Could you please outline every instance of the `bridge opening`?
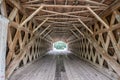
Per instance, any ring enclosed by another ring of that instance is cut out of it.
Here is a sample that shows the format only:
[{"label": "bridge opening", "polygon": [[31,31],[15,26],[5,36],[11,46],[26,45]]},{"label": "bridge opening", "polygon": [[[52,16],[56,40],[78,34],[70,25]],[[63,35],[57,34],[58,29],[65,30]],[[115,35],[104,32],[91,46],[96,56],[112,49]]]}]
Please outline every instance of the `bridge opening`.
[{"label": "bridge opening", "polygon": [[58,42],[54,42],[53,45],[53,50],[56,51],[63,51],[68,50],[68,44],[62,41],[56,41]]},{"label": "bridge opening", "polygon": [[[120,80],[120,0],[0,0],[0,80]],[[52,54],[48,54],[48,52],[51,53]]]}]

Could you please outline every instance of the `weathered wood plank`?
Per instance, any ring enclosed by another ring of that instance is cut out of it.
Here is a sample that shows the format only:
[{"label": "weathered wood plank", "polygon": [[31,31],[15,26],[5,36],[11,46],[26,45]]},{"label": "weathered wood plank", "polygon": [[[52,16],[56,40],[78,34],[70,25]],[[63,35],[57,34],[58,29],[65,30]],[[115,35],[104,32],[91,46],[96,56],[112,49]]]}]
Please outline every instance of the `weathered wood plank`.
[{"label": "weathered wood plank", "polygon": [[[97,79],[102,80],[110,80],[110,78],[104,75],[92,67],[88,64],[86,64],[86,62],[81,60],[77,57],[73,56],[75,55],[69,54],[66,56],[66,54],[68,52],[56,52],[52,51],[51,54],[47,55],[44,57],[38,60],[33,63],[32,63],[29,65],[27,65],[24,67],[15,72],[10,79],[11,80],[34,80],[32,79],[39,80],[56,80],[55,76],[55,71],[57,67],[60,74],[58,75],[56,75],[57,78],[58,76],[57,80],[59,79],[60,80],[99,80]],[[57,66],[56,67],[56,62],[59,65]],[[60,64],[62,64],[61,60],[62,62],[63,60],[63,65]],[[115,80],[118,80],[114,78],[112,78]],[[60,55],[55,55],[55,54],[59,54]],[[65,67],[65,70],[62,68]],[[63,57],[60,57],[61,56]]]}]

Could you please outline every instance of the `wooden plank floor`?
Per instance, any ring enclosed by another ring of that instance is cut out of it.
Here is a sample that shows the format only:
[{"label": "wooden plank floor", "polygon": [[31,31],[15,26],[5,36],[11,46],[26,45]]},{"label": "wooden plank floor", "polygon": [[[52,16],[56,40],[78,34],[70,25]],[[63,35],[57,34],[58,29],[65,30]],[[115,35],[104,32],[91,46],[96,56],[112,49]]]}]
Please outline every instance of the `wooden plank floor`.
[{"label": "wooden plank floor", "polygon": [[50,56],[50,54],[38,60],[33,63],[26,66],[18,70],[11,76],[10,80],[113,80],[111,79],[110,79],[87,64],[83,61],[72,55],[70,55],[66,56],[65,54],[57,55],[51,54]]},{"label": "wooden plank floor", "polygon": [[67,75],[68,77],[69,75],[68,79],[69,77],[69,80],[112,80],[110,79],[104,75],[93,68],[87,64],[83,61],[80,60],[74,56],[70,56],[66,58],[65,58],[64,62]]}]

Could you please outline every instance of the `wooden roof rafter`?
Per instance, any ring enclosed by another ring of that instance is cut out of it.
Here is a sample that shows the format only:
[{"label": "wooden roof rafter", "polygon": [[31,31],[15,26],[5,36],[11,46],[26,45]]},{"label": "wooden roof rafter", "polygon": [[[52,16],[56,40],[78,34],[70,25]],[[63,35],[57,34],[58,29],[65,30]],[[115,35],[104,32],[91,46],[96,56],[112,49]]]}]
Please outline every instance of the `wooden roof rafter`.
[{"label": "wooden roof rafter", "polygon": [[[105,1],[100,2],[89,0],[77,0],[78,2],[82,2],[93,5],[98,5],[107,6],[109,5],[102,3]],[[33,0],[31,1],[30,1],[24,3],[31,4],[41,2],[38,0]],[[51,0],[42,0],[41,3],[45,1],[47,2],[47,1],[51,2],[50,1],[53,1],[53,4],[56,4],[57,2],[57,0],[53,0],[55,1]],[[67,5],[68,2],[73,2],[73,0],[65,0],[64,4]],[[74,2],[76,2],[75,0]]]}]

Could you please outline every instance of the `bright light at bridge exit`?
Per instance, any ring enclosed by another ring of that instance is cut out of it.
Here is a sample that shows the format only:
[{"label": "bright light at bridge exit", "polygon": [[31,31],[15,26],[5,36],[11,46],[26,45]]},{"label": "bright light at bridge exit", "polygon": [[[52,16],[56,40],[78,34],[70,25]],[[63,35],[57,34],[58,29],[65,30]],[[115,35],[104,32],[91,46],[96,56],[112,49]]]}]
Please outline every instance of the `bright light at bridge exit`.
[{"label": "bright light at bridge exit", "polygon": [[68,50],[68,44],[62,41],[56,41],[58,42],[54,42],[53,45],[53,50],[61,51]]}]

